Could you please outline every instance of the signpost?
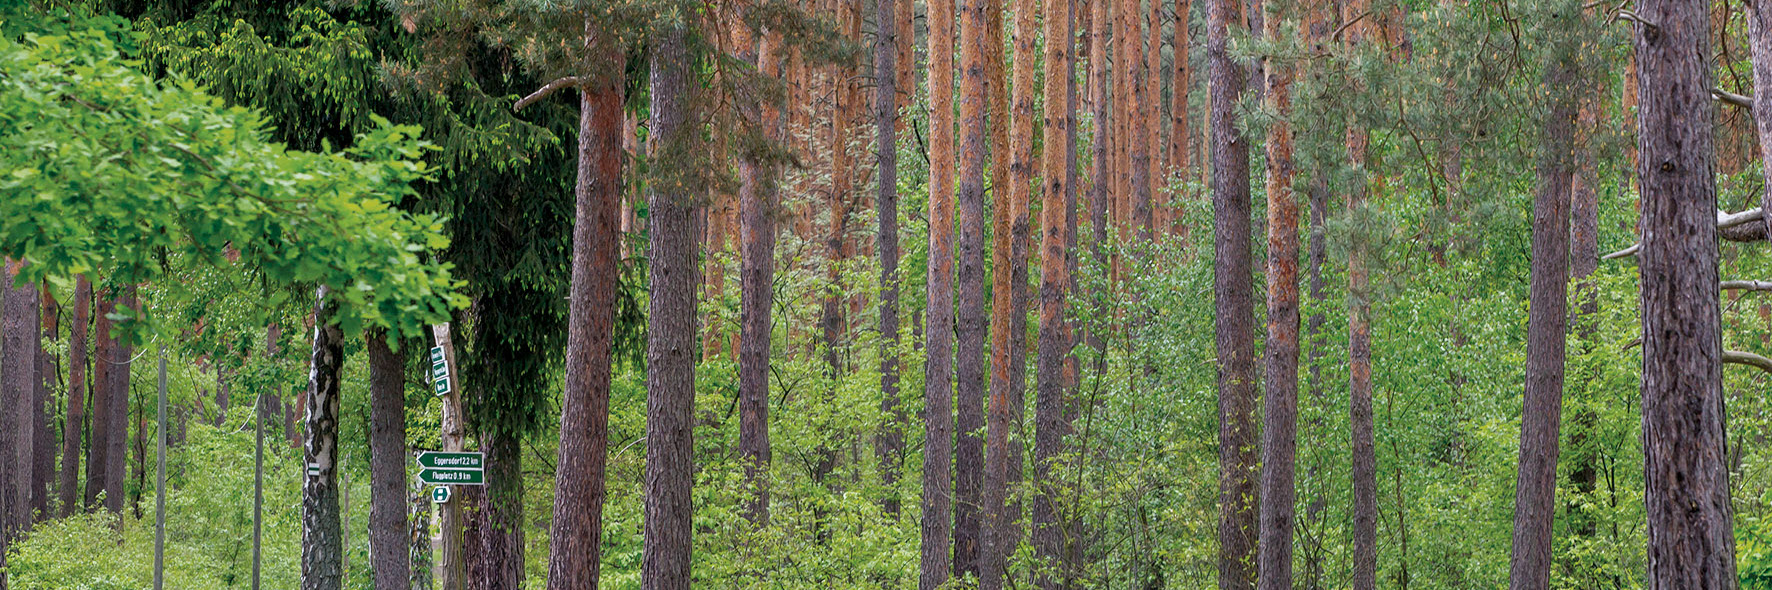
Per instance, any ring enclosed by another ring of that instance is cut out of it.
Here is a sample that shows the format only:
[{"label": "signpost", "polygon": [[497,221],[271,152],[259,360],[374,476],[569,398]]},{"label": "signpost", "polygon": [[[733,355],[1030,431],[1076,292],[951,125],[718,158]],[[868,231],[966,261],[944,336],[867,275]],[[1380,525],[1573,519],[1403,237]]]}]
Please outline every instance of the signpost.
[{"label": "signpost", "polygon": [[443,347],[438,346],[431,348],[432,372],[432,379],[435,395],[440,396],[446,395],[451,391],[450,374],[447,361]]},{"label": "signpost", "polygon": [[[419,479],[425,483],[443,486],[452,485],[484,485],[484,455],[479,452],[459,452],[423,451],[417,454],[417,461],[420,468]],[[445,503],[449,495],[445,488],[438,488],[446,491],[433,491],[433,501],[437,503]],[[442,499],[437,499],[440,492]]]}]

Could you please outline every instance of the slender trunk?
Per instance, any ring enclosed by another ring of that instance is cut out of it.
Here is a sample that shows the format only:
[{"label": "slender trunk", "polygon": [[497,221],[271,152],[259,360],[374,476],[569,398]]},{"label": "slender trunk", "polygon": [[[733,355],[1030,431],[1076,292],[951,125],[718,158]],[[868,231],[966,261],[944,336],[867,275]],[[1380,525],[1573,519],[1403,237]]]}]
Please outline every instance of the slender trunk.
[{"label": "slender trunk", "polygon": [[[877,22],[879,29],[876,39],[874,70],[878,74],[875,92],[876,150],[878,176],[876,201],[878,229],[876,243],[880,267],[880,294],[879,326],[882,342],[880,366],[882,399],[880,409],[886,421],[875,441],[882,485],[886,491],[882,503],[883,510],[895,519],[901,509],[897,491],[903,452],[903,417],[898,405],[899,387],[899,361],[897,353],[899,324],[899,298],[898,267],[899,259],[896,137],[898,92],[908,90],[914,96],[914,85],[902,89],[897,85],[909,70],[898,70],[898,47],[902,39],[914,36],[910,29],[899,27],[899,12],[910,13],[914,8],[912,0],[901,10],[896,0],[877,0]],[[892,77],[882,74],[897,72]]]},{"label": "slender trunk", "polygon": [[[1349,412],[1350,416],[1353,542],[1352,590],[1372,590],[1376,583],[1377,484],[1372,410],[1370,308],[1366,262],[1369,248],[1369,238],[1356,232],[1351,238],[1348,259]],[[1348,127],[1345,142],[1348,159],[1356,174],[1348,189],[1347,206],[1350,215],[1364,215],[1366,191],[1367,130],[1356,122]],[[1342,20],[1346,29],[1345,43],[1350,47],[1359,47],[1371,26],[1367,0],[1352,0],[1342,6]]]},{"label": "slender trunk", "polygon": [[1145,30],[1148,43],[1140,65],[1141,94],[1137,116],[1141,127],[1140,142],[1144,146],[1145,164],[1140,170],[1145,176],[1145,188],[1138,204],[1144,210],[1138,214],[1145,242],[1154,241],[1158,235],[1156,231],[1163,218],[1164,203],[1159,202],[1166,167],[1163,163],[1161,78],[1162,74],[1162,1],[1151,0]]},{"label": "slender trunk", "polygon": [[131,510],[137,519],[142,518],[141,501],[147,489],[145,476],[147,455],[146,418],[147,409],[144,404],[131,404],[131,409],[134,414],[133,445],[135,461],[133,467],[133,479],[136,483],[134,493],[130,504]]},{"label": "slender trunk", "polygon": [[983,294],[984,178],[986,159],[986,69],[985,44],[988,37],[987,0],[962,0],[959,38],[962,82],[960,105],[960,124],[963,131],[957,197],[959,204],[956,335],[956,447],[954,453],[954,553],[953,572],[956,577],[978,574],[981,490],[982,485],[985,385],[983,354],[985,324]]},{"label": "slender trunk", "polygon": [[1254,307],[1251,281],[1252,271],[1248,140],[1236,129],[1234,109],[1245,89],[1244,69],[1229,52],[1229,32],[1243,20],[1241,0],[1212,0],[1209,5],[1210,119],[1212,138],[1212,196],[1214,204],[1216,343],[1219,366],[1219,459],[1220,463],[1219,508],[1219,587],[1224,590],[1254,588],[1258,495],[1256,487],[1256,361],[1254,357]]},{"label": "slender trunk", "polygon": [[114,358],[115,341],[110,337],[112,322],[108,317],[114,308],[115,301],[107,292],[96,299],[96,308],[93,313],[94,331],[94,350],[92,358],[91,403],[91,416],[88,428],[88,448],[84,505],[87,511],[98,509],[108,486],[106,480],[112,433],[110,407],[112,403],[110,374]]},{"label": "slender trunk", "polygon": [[1642,408],[1648,548],[1647,582],[1650,589],[1696,589],[1735,588],[1737,583],[1728,476],[1725,461],[1725,407],[1721,385],[1718,256],[1714,213],[1716,206],[1711,124],[1712,108],[1708,21],[1703,3],[1649,0],[1638,4],[1638,18],[1656,25],[1636,27],[1637,78],[1640,85],[1638,116],[1639,178],[1642,198],[1640,226],[1646,238],[1637,256],[1644,287],[1641,291],[1642,343]]},{"label": "slender trunk", "polygon": [[429,486],[420,482],[413,481],[408,500],[409,509],[407,534],[408,547],[407,552],[410,565],[410,572],[407,587],[413,590],[432,590],[434,581],[432,570],[434,553],[431,543],[431,499],[426,490]]},{"label": "slender trunk", "polygon": [[78,476],[85,411],[88,333],[90,320],[91,286],[84,274],[76,278],[73,322],[69,327],[69,363],[67,389],[67,406],[63,431],[61,467],[59,482],[62,517],[73,515],[78,502]]},{"label": "slender trunk", "polygon": [[0,551],[4,550],[6,542],[19,538],[31,526],[34,417],[31,408],[35,399],[37,360],[34,344],[39,336],[37,329],[39,309],[37,286],[29,283],[14,285],[15,277],[23,267],[24,262],[10,259],[5,262],[3,308],[0,312],[0,324],[5,329],[0,341],[0,452],[4,473],[0,473],[0,496],[5,496],[6,512],[0,515]]},{"label": "slender trunk", "polygon": [[[1044,117],[1043,142],[1048,148],[1044,151],[1042,177],[1040,313],[1036,378],[1034,471],[1035,489],[1032,504],[1032,539],[1035,551],[1042,562],[1063,563],[1065,536],[1057,504],[1060,492],[1056,468],[1063,452],[1063,438],[1068,432],[1065,367],[1071,342],[1065,311],[1069,274],[1069,239],[1074,237],[1075,218],[1064,200],[1074,193],[1074,163],[1070,140],[1073,102],[1069,97],[1072,78],[1069,60],[1070,15],[1076,11],[1072,0],[1045,0]],[[1025,91],[1019,64],[1032,61],[1032,16],[1018,17],[1018,29],[1029,37],[1027,50],[1021,48],[1022,32],[1017,35],[1017,93],[1032,97],[1032,71],[1028,72]],[[1039,575],[1036,585],[1043,589],[1055,588],[1063,576]],[[1006,543],[997,552],[1006,556],[1012,547]],[[1033,2],[1023,1],[1021,7],[1031,13]],[[1031,125],[1032,104],[1025,115]],[[1052,149],[1066,141],[1066,150]],[[1031,151],[1027,174],[1032,174]],[[1067,43],[1052,43],[1052,39],[1065,39]]]},{"label": "slender trunk", "polygon": [[[769,520],[769,469],[771,458],[768,423],[768,385],[772,338],[773,282],[774,278],[778,179],[773,164],[747,157],[740,162],[740,199],[741,285],[739,375],[739,449],[744,464],[747,487],[752,493],[744,512],[756,526],[766,525]],[[781,74],[780,58],[776,55],[777,33],[765,33],[760,40],[754,40],[748,28],[742,28],[734,33],[740,59],[759,67],[759,75],[773,79]],[[780,111],[776,104],[746,104],[743,108],[749,123],[761,127],[761,132],[767,139],[779,139]]]},{"label": "slender trunk", "polygon": [[[443,590],[462,590],[467,587],[465,531],[467,518],[463,508],[479,489],[470,487],[462,490],[462,501],[451,500],[440,507],[439,527],[441,536],[438,558],[440,585]],[[437,347],[442,348],[452,389],[442,397],[442,413],[441,435],[444,452],[464,452],[466,438],[461,399],[466,386],[457,363],[450,323],[431,325],[432,334]],[[561,495],[556,495],[556,506],[560,504]]]},{"label": "slender trunk", "polygon": [[[650,183],[650,299],[648,313],[646,459],[642,587],[648,590],[687,590],[690,586],[692,505],[694,377],[695,287],[699,281],[693,225],[696,207],[682,188],[690,182],[677,180]],[[685,30],[680,23],[656,32],[651,41],[651,131],[660,143],[657,155],[689,153],[697,134],[691,113],[694,64],[685,44]],[[664,168],[690,169],[690,162],[669,162],[667,157]]]},{"label": "slender trunk", "polygon": [[[108,439],[109,446],[105,471],[106,508],[115,514],[121,514],[124,502],[129,435],[130,384],[133,348],[125,339],[115,338],[113,344],[108,378],[109,414],[109,426],[113,431]],[[116,304],[128,310],[136,309],[135,287],[127,286]]]},{"label": "slender trunk", "polygon": [[602,510],[606,492],[608,409],[612,368],[614,313],[620,269],[623,116],[624,84],[621,74],[625,55],[612,36],[604,35],[586,21],[585,49],[604,55],[605,73],[581,83],[578,166],[567,344],[559,445],[556,465],[555,498],[550,534],[548,590],[595,589],[599,584]]},{"label": "slender trunk", "polygon": [[[1173,52],[1173,75],[1171,83],[1170,111],[1171,125],[1168,161],[1171,167],[1163,172],[1165,180],[1178,176],[1185,180],[1190,179],[1189,139],[1190,135],[1189,99],[1191,91],[1190,37],[1189,33],[1191,0],[1176,0],[1175,27],[1172,40]],[[1172,232],[1186,232],[1186,226],[1179,217],[1180,211],[1176,210],[1177,216],[1165,230]]]},{"label": "slender trunk", "polygon": [[40,314],[41,337],[32,339],[32,347],[35,360],[34,397],[31,408],[33,441],[30,474],[31,509],[34,522],[40,522],[53,516],[50,508],[51,482],[55,474],[56,442],[50,417],[50,407],[52,403],[51,380],[58,375],[51,355],[43,349],[42,342],[56,340],[59,330],[58,324],[59,308],[50,290],[45,284],[39,290]]},{"label": "slender trunk", "polygon": [[[1763,178],[1772,179],[1772,2],[1748,2],[1745,9],[1753,75],[1753,109],[1762,163]],[[1772,240],[1772,182],[1767,182],[1763,184],[1761,201],[1763,218],[1767,226],[1768,240]]]},{"label": "slender trunk", "polygon": [[[1569,94],[1553,93],[1543,122],[1537,176],[1538,189],[1534,201],[1531,280],[1526,369],[1509,584],[1513,590],[1540,590],[1549,588],[1560,422],[1565,364],[1566,315],[1572,158],[1575,111],[1574,99]],[[1554,42],[1545,74],[1546,89],[1571,88],[1576,81],[1571,42]],[[1557,7],[1554,16],[1566,19],[1581,18],[1575,4],[1564,2]]]},{"label": "slender trunk", "polygon": [[[1295,511],[1295,457],[1296,453],[1299,333],[1298,220],[1299,207],[1293,189],[1293,138],[1289,117],[1291,113],[1291,84],[1295,65],[1285,58],[1269,58],[1265,68],[1267,107],[1276,117],[1268,126],[1266,142],[1267,160],[1267,311],[1268,329],[1264,352],[1266,392],[1263,405],[1259,555],[1259,585],[1265,590],[1288,590],[1292,589],[1292,548]],[[1292,16],[1283,7],[1266,16],[1265,36],[1270,43],[1283,44],[1281,23]]]},{"label": "slender trunk", "polygon": [[377,329],[364,334],[370,367],[370,430],[369,434],[371,475],[369,528],[370,558],[376,590],[405,588],[409,581],[412,565],[407,546],[406,497],[407,454],[405,422],[405,349],[397,350],[389,346],[387,331]]},{"label": "slender trunk", "polygon": [[332,321],[338,304],[328,298],[328,289],[324,286],[317,289],[313,342],[304,428],[303,456],[306,469],[302,487],[302,521],[301,590],[338,590],[342,583],[344,550],[341,525],[339,471],[338,432],[341,390],[340,375],[343,361],[341,329]]},{"label": "slender trunk", "polygon": [[929,101],[931,106],[930,151],[930,181],[927,218],[929,223],[928,238],[925,380],[925,421],[919,590],[935,590],[949,579],[951,524],[952,454],[955,423],[952,413],[953,337],[954,208],[953,95],[955,5],[953,0],[928,0]]}]

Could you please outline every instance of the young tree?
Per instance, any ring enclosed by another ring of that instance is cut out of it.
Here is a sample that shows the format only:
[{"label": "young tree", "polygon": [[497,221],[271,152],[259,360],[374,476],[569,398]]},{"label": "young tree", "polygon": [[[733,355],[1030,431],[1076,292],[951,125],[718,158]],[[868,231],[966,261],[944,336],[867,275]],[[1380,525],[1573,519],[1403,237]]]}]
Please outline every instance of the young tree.
[{"label": "young tree", "polygon": [[688,590],[691,581],[693,449],[696,313],[695,293],[699,282],[694,219],[698,208],[694,201],[699,179],[689,176],[699,132],[694,116],[695,60],[687,45],[687,6],[666,6],[650,38],[651,132],[655,142],[653,177],[649,183],[650,232],[650,301],[648,309],[646,459],[644,537],[642,560],[642,587],[651,590]]},{"label": "young tree", "polygon": [[411,574],[412,565],[406,538],[407,449],[406,440],[405,385],[406,350],[391,347],[385,330],[370,330],[364,334],[370,369],[370,430],[369,434],[371,478],[369,541],[371,567],[377,588],[400,588],[407,584]]},{"label": "young tree", "polygon": [[963,131],[958,186],[959,223],[957,280],[956,349],[956,446],[954,456],[954,553],[953,572],[955,576],[978,575],[984,425],[985,379],[983,357],[986,323],[984,312],[984,179],[986,155],[986,73],[985,42],[988,37],[987,0],[962,0],[960,30],[961,87],[960,124]]},{"label": "young tree", "polygon": [[339,590],[342,586],[344,550],[340,514],[338,424],[341,399],[340,374],[343,362],[342,330],[335,320],[338,303],[329,296],[329,289],[323,286],[317,289],[304,430],[303,453],[306,476],[302,482],[302,519],[301,590]]},{"label": "young tree", "polygon": [[928,92],[930,107],[928,229],[925,383],[925,441],[922,470],[923,475],[919,590],[934,590],[948,581],[951,556],[952,479],[953,401],[953,298],[954,164],[953,145],[954,1],[950,0],[928,0]]},{"label": "young tree", "polygon": [[[768,420],[769,365],[771,357],[777,210],[778,206],[778,165],[771,159],[759,153],[746,153],[740,158],[739,220],[740,260],[740,335],[738,360],[739,370],[739,448],[750,498],[745,508],[746,517],[758,526],[769,523],[769,491],[771,454]],[[755,67],[761,78],[775,80],[782,74],[780,33],[769,31],[755,36],[748,24],[733,32],[738,59]],[[780,140],[781,111],[776,102],[756,99],[741,101],[741,113],[749,132],[766,141]],[[737,10],[741,14],[748,9],[748,3],[740,3]]]},{"label": "young tree", "polygon": [[1210,121],[1212,141],[1212,196],[1214,204],[1216,341],[1218,363],[1220,484],[1219,489],[1219,585],[1222,590],[1254,588],[1258,505],[1256,482],[1256,361],[1254,357],[1253,311],[1248,143],[1235,124],[1234,110],[1245,89],[1245,73],[1227,45],[1232,27],[1241,24],[1243,8],[1240,0],[1212,0],[1209,5],[1208,48],[1210,59]]},{"label": "young tree", "polygon": [[1642,355],[1642,409],[1648,549],[1647,581],[1650,588],[1712,589],[1737,587],[1729,490],[1721,371],[1719,286],[1716,229],[1716,188],[1713,163],[1712,118],[1709,22],[1704,3],[1649,0],[1637,5],[1635,47],[1639,88],[1637,176],[1642,196],[1640,227],[1645,239],[1637,255],[1641,279]]},{"label": "young tree", "polygon": [[583,42],[588,55],[604,57],[603,67],[587,70],[579,83],[578,165],[565,374],[551,535],[548,590],[596,589],[600,577],[601,517],[605,494],[609,394],[613,359],[615,308],[619,275],[621,173],[623,153],[624,52],[617,39],[587,20]]},{"label": "young tree", "polygon": [[[1287,57],[1267,57],[1265,105],[1273,119],[1268,126],[1266,143],[1267,161],[1267,338],[1264,352],[1266,393],[1263,402],[1259,550],[1259,584],[1265,590],[1290,590],[1292,586],[1292,549],[1295,509],[1295,472],[1299,335],[1299,281],[1298,204],[1294,191],[1293,139],[1291,125],[1291,86],[1295,65]],[[1278,46],[1290,40],[1282,38],[1283,24],[1293,19],[1295,11],[1275,2],[1264,19],[1266,40]]]},{"label": "young tree", "polygon": [[79,275],[75,283],[73,320],[69,327],[69,361],[67,387],[67,407],[63,431],[61,467],[59,482],[61,505],[61,516],[71,516],[79,503],[78,477],[85,411],[88,333],[90,322],[91,286],[85,275]]}]

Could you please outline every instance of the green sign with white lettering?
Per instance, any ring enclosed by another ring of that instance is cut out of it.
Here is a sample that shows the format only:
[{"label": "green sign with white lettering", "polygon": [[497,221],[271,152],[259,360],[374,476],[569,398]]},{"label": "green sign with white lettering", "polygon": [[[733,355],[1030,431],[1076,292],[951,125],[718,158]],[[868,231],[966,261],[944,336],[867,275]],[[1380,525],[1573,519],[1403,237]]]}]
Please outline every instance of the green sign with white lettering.
[{"label": "green sign with white lettering", "polygon": [[484,484],[484,472],[477,470],[442,470],[422,469],[419,474],[420,481],[428,484],[479,485]]},{"label": "green sign with white lettering", "polygon": [[440,346],[431,348],[432,372],[432,377],[435,395],[440,396],[446,395],[451,392],[451,387],[448,364],[444,349]]},{"label": "green sign with white lettering", "polygon": [[431,498],[433,502],[439,504],[446,503],[450,497],[450,489],[446,486],[439,486],[432,489]]},{"label": "green sign with white lettering", "polygon": [[418,454],[417,459],[419,466],[423,469],[452,470],[483,470],[483,454],[479,452],[451,452],[425,451]]}]

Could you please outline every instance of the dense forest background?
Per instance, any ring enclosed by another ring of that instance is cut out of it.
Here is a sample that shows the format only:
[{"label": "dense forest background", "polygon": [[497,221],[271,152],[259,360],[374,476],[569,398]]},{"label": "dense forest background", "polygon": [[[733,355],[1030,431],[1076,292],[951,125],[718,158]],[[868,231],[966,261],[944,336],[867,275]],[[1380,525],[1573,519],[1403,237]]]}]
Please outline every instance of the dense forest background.
[{"label": "dense forest background", "polygon": [[[155,580],[156,506],[164,503],[164,583],[179,589],[229,588],[1211,588],[1772,588],[1772,359],[1768,204],[1772,206],[1772,5],[1754,1],[1084,0],[157,1],[0,3],[0,242],[7,260],[0,353],[0,588],[143,588]],[[411,453],[446,449],[484,452],[487,481],[435,505]],[[1706,541],[1675,546],[1654,507],[1685,504]],[[447,349],[452,392],[433,396],[431,346]],[[1667,457],[1690,457],[1699,481],[1666,479]],[[1715,565],[1700,584],[1669,572],[1684,562]]]}]

